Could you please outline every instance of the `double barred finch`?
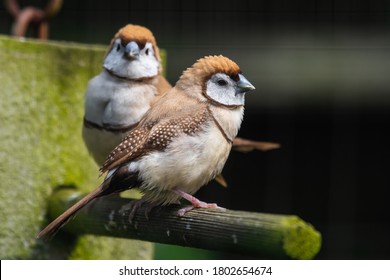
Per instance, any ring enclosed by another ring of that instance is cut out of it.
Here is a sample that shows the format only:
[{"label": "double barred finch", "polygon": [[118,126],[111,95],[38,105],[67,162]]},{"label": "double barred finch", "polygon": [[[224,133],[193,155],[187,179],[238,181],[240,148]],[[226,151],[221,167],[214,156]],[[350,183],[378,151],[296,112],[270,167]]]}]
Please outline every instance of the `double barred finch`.
[{"label": "double barred finch", "polygon": [[150,108],[138,123],[109,155],[101,168],[101,174],[107,173],[104,182],[94,191],[82,199],[66,211],[39,233],[38,237],[46,237],[54,235],[60,227],[79,211],[83,207],[95,199],[113,193],[117,193],[137,186],[144,195],[138,203],[133,205],[132,214],[142,202],[151,205],[166,205],[178,202],[182,197],[192,204],[181,209],[178,214],[183,215],[194,207],[215,208],[219,206],[200,201],[192,195],[221,172],[231,150],[233,141],[237,134],[243,118],[245,93],[254,89],[253,85],[243,76],[239,67],[235,62],[223,56],[208,56],[198,60],[193,66],[185,70],[174,87],[157,100],[155,105]]}]

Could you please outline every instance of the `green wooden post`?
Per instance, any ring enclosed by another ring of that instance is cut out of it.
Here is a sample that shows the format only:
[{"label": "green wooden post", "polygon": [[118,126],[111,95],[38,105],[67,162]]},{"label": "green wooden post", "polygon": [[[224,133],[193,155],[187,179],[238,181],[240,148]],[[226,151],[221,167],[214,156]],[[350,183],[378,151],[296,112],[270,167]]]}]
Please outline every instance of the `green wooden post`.
[{"label": "green wooden post", "polygon": [[98,168],[88,154],[81,137],[81,127],[83,115],[83,99],[88,80],[101,71],[101,66],[106,47],[58,42],[45,42],[0,36],[0,155],[0,259],[151,259],[153,248],[151,243],[87,235],[73,239],[61,235],[55,241],[48,243],[36,240],[36,234],[50,221],[47,212],[49,199],[55,187],[63,185],[73,185],[83,191],[93,190],[100,182],[97,178]]}]

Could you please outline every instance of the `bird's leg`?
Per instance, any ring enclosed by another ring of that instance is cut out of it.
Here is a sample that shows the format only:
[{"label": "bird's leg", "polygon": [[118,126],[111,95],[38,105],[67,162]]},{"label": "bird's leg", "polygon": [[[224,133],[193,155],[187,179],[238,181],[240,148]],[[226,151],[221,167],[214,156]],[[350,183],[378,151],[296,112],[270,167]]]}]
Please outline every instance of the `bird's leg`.
[{"label": "bird's leg", "polygon": [[130,204],[131,209],[128,219],[130,224],[132,224],[133,219],[137,210],[141,207],[144,202],[141,197],[141,199],[137,200],[133,200]]},{"label": "bird's leg", "polygon": [[144,203],[145,210],[144,215],[145,213],[145,217],[148,221],[149,219],[149,215],[153,208],[154,208],[158,205],[153,203],[147,202],[149,203]]},{"label": "bird's leg", "polygon": [[224,209],[226,208],[219,207],[216,203],[208,203],[201,201],[193,196],[176,188],[172,190],[172,191],[191,203],[191,205],[183,208],[179,209],[178,214],[180,216],[184,216],[186,212],[187,212],[195,208],[203,208],[216,209],[216,208],[225,210]]},{"label": "bird's leg", "polygon": [[130,210],[130,213],[128,219],[129,223],[132,224],[136,211],[144,205],[145,209],[145,217],[148,221],[149,217],[149,214],[151,211],[156,205],[152,203],[148,203],[142,198],[138,200],[134,200],[127,204],[122,207],[121,211],[123,212],[129,210]]}]

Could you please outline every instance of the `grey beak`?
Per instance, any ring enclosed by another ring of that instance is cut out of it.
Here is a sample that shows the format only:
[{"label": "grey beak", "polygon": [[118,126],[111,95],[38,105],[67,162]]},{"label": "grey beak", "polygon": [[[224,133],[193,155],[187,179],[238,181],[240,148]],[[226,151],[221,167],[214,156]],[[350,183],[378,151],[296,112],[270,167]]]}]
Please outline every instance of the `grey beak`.
[{"label": "grey beak", "polygon": [[255,89],[255,88],[242,74],[238,74],[239,78],[239,79],[238,83],[237,81],[238,93],[244,93]]},{"label": "grey beak", "polygon": [[140,52],[140,51],[139,47],[137,43],[133,41],[131,41],[126,45],[125,56],[126,57],[129,59],[134,59],[138,57]]}]

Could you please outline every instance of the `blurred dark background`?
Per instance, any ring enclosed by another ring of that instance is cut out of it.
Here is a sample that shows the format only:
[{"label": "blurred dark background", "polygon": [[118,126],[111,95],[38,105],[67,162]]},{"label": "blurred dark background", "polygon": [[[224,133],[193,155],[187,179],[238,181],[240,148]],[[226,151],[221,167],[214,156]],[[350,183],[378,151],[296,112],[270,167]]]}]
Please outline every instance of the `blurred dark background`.
[{"label": "blurred dark background", "polygon": [[[167,79],[174,84],[182,71],[200,57],[209,54],[223,54],[235,60],[241,67],[245,75],[256,87],[255,93],[248,93],[245,117],[239,136],[280,143],[283,147],[274,151],[243,154],[232,152],[223,173],[229,184],[229,189],[224,189],[213,182],[199,192],[199,198],[233,209],[297,215],[311,223],[323,234],[323,244],[318,259],[386,259],[390,257],[389,191],[390,181],[390,49],[390,1],[347,0],[337,1],[312,0],[296,1],[205,0],[199,1],[101,1],[64,0],[61,11],[50,22],[50,39],[107,45],[118,29],[128,23],[144,25],[152,30],[160,46],[168,52]],[[248,258],[193,250],[170,255],[164,252],[164,246],[158,246],[155,258]],[[0,34],[10,34],[12,17],[0,5]],[[44,7],[47,1],[20,1],[21,3]],[[28,36],[35,36],[30,29]]]}]

